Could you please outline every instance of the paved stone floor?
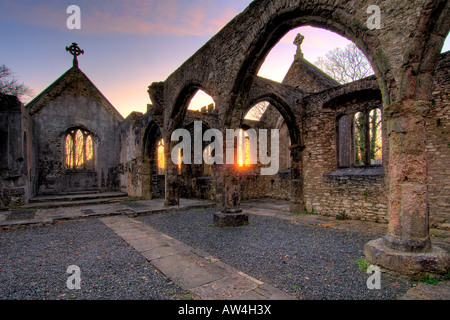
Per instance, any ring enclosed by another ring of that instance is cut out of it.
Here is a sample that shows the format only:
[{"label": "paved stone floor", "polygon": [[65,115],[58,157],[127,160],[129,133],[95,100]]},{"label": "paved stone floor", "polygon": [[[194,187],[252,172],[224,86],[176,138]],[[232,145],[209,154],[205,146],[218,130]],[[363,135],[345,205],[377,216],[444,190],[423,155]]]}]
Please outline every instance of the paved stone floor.
[{"label": "paved stone floor", "polygon": [[17,228],[31,226],[48,225],[58,221],[94,218],[98,218],[106,216],[114,216],[119,215],[134,216],[167,212],[175,210],[182,210],[198,208],[205,208],[215,206],[214,203],[203,201],[184,199],[180,199],[180,205],[168,207],[164,205],[164,199],[146,200],[135,200],[128,198],[108,203],[100,204],[89,204],[89,200],[85,201],[84,205],[56,207],[51,207],[41,206],[42,208],[36,204],[27,206],[10,211],[0,212],[0,228]]},{"label": "paved stone floor", "polygon": [[102,221],[164,274],[184,289],[189,291],[201,300],[274,300],[292,300],[292,297],[276,288],[253,278],[229,266],[201,251],[188,246],[177,240],[168,236],[137,220],[126,217],[113,217],[101,218]]},{"label": "paved stone floor", "polygon": [[[211,300],[243,299],[248,300],[289,300],[294,298],[274,287],[221,262],[207,253],[189,246],[132,218],[137,216],[198,208],[206,208],[216,206],[211,202],[181,199],[180,206],[165,207],[163,200],[136,200],[128,199],[112,203],[58,208],[46,208],[38,209],[28,207],[22,210],[0,212],[0,228],[5,230],[28,227],[37,227],[54,223],[58,221],[98,218],[132,247],[175,283],[194,294],[198,299]],[[375,238],[385,236],[387,225],[382,223],[348,220],[342,221],[335,218],[316,215],[292,214],[288,212],[288,201],[262,200],[242,201],[242,208],[253,214],[275,217],[281,219],[286,219],[294,223],[320,226],[326,228],[346,229],[369,234]],[[431,286],[422,283],[409,291],[401,298],[407,300],[450,300],[450,288],[448,282],[442,282],[437,286]],[[433,243],[448,250],[450,246],[447,230],[431,229]]]}]

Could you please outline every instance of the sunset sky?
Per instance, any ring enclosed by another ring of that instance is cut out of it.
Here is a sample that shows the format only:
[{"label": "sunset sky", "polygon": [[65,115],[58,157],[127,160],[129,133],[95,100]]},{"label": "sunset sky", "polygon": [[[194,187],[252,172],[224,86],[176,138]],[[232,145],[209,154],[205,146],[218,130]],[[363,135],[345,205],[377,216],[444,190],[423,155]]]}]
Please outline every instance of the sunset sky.
[{"label": "sunset sky", "polygon": [[[74,1],[56,0],[0,0],[0,65],[4,64],[14,71],[16,78],[30,87],[38,94],[72,66],[72,56],[65,51],[65,47],[76,41],[86,54],[78,58],[80,69],[85,73],[124,117],[133,111],[145,112],[150,101],[146,89],[152,82],[164,80],[233,18],[248,6],[251,0],[117,0],[103,1],[81,0]],[[298,31],[306,37],[302,47],[306,59],[312,62],[332,49],[345,46],[349,41],[333,33],[309,27],[302,27],[287,34],[271,52],[260,72],[261,76],[278,81],[282,80],[293,60],[296,48],[292,43]],[[66,22],[70,15],[66,13],[67,7],[74,4],[81,8],[81,30],[68,30]],[[208,104],[208,100],[195,100],[199,107]],[[447,40],[443,51],[450,50],[450,44]],[[22,102],[28,102],[29,98]]]}]

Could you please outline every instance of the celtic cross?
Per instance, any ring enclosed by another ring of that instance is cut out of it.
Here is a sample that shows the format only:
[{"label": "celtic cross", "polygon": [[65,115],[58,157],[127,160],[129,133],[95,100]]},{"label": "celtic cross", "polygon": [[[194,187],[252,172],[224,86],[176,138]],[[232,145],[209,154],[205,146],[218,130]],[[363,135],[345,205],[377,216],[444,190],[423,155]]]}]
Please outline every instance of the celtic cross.
[{"label": "celtic cross", "polygon": [[73,61],[73,67],[79,68],[78,67],[78,62],[77,57],[80,55],[84,54],[84,50],[81,50],[79,47],[77,43],[71,43],[73,44],[69,47],[66,47],[66,51],[73,55],[74,56]]},{"label": "celtic cross", "polygon": [[295,39],[294,42],[295,45],[297,45],[297,51],[295,55],[295,59],[299,59],[304,57],[304,56],[302,52],[301,46],[305,38],[304,36],[299,33]]}]

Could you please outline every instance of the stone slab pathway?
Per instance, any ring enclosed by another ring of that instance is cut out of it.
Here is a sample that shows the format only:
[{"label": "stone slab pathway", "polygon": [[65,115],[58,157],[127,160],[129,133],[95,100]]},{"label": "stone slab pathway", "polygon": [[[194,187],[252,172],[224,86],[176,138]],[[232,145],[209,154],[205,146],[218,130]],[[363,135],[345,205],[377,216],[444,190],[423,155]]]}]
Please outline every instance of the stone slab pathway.
[{"label": "stone slab pathway", "polygon": [[130,217],[121,216],[99,218],[100,220],[143,256],[165,275],[185,290],[189,290],[196,298],[203,300],[296,300],[295,298],[276,288],[251,277],[211,256],[207,253],[189,246],[145,224]]},{"label": "stone slab pathway", "polygon": [[435,285],[429,285],[421,283],[416,287],[411,289],[403,296],[402,296],[401,300],[450,300],[450,281],[446,281]]},{"label": "stone slab pathway", "polygon": [[200,200],[180,199],[180,206],[165,206],[164,199],[144,200],[135,201],[129,199],[125,201],[118,201],[106,204],[91,204],[85,200],[82,205],[50,208],[26,208],[22,207],[15,210],[0,212],[0,229],[4,229],[50,225],[57,221],[64,221],[81,219],[98,218],[109,216],[134,216],[150,214],[157,214],[165,212],[188,210],[198,208],[207,208],[216,206],[214,203]]}]

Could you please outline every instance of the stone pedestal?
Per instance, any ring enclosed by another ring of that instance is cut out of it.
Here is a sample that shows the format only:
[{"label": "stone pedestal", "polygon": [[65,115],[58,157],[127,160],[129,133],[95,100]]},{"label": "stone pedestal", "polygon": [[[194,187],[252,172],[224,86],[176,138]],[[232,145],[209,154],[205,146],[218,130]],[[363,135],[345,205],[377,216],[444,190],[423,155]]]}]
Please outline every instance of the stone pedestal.
[{"label": "stone pedestal", "polygon": [[386,245],[384,238],[375,240],[371,241],[364,246],[364,253],[366,258],[371,264],[379,266],[389,270],[395,271],[404,274],[410,274],[410,275],[422,273],[435,273],[442,274],[447,272],[450,267],[450,256],[446,251],[433,245],[430,250],[426,252],[406,252],[392,249]]},{"label": "stone pedestal", "polygon": [[249,221],[249,214],[244,212],[241,211],[243,210],[234,210],[237,212],[228,212],[229,210],[227,212],[223,212],[217,213],[214,214],[214,226],[219,227],[238,227],[248,225]]}]

